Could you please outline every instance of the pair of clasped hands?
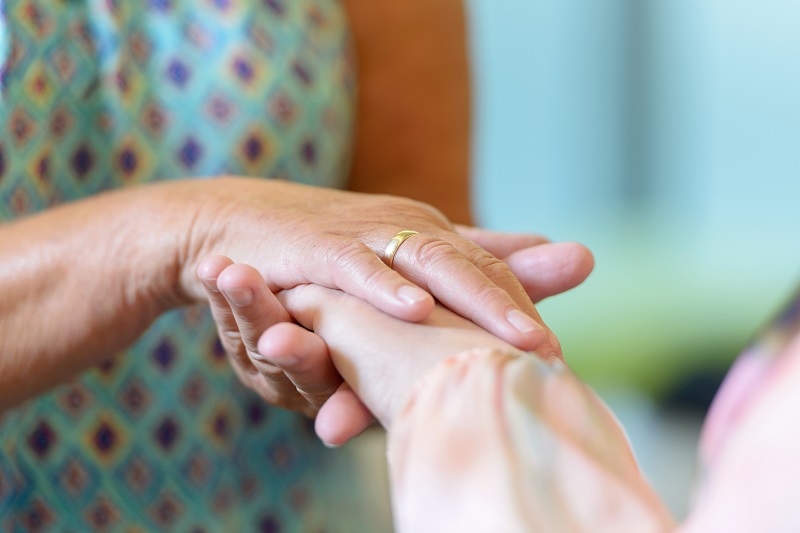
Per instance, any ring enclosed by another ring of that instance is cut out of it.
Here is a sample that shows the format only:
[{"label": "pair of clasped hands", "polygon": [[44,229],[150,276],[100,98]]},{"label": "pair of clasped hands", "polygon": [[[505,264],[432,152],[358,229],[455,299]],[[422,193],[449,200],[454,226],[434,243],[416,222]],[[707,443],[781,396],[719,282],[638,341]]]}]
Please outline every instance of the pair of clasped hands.
[{"label": "pair of clasped hands", "polygon": [[[316,417],[316,433],[327,446],[340,446],[367,428],[376,419],[388,429],[418,380],[440,360],[472,348],[496,348],[536,352],[542,359],[562,358],[559,342],[537,313],[533,303],[581,284],[594,266],[589,250],[576,243],[552,243],[539,236],[494,232],[470,227],[454,226],[426,205],[409,202],[405,228],[388,222],[361,224],[361,235],[349,237],[335,236],[338,253],[321,258],[329,267],[304,273],[303,279],[280,279],[280,269],[259,270],[251,259],[238,262],[224,255],[207,255],[198,265],[196,273],[206,294],[225,349],[240,380],[271,404]],[[397,249],[391,270],[380,258],[394,234],[407,229],[418,231]],[[297,271],[297,265],[287,265],[285,271]]]}]

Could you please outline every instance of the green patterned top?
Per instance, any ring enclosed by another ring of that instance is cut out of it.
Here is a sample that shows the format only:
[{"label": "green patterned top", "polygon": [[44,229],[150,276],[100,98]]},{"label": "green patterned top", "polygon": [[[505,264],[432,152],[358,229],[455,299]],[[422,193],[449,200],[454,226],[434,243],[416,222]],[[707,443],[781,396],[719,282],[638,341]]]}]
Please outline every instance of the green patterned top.
[{"label": "green patterned top", "polygon": [[[109,189],[158,180],[231,174],[268,177],[329,186],[343,186],[348,163],[355,85],[346,23],[341,6],[335,0],[6,0],[0,4],[0,121],[4,127],[0,145],[0,220],[8,220]],[[354,526],[338,524],[343,505],[328,487],[342,481],[330,472],[330,452],[322,448],[305,418],[268,406],[241,386],[232,374],[206,309],[190,308],[164,316],[125,354],[109,354],[107,363],[6,414],[0,422],[0,531],[354,531]]]}]

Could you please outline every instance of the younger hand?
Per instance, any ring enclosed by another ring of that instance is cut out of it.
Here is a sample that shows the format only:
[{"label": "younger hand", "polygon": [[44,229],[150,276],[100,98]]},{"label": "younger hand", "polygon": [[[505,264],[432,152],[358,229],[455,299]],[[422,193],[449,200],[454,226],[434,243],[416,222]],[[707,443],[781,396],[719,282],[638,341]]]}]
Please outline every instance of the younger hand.
[{"label": "younger hand", "polygon": [[[353,419],[353,405],[360,399],[386,428],[390,426],[398,410],[406,401],[415,383],[431,368],[444,359],[460,352],[476,348],[496,348],[513,351],[513,347],[467,320],[439,305],[425,321],[411,323],[397,319],[378,310],[368,303],[339,291],[312,285],[305,285],[281,292],[277,297],[301,327],[291,324],[280,324],[267,330],[259,340],[258,349],[262,354],[270,353],[274,361],[283,357],[276,345],[287,346],[283,339],[293,337],[296,343],[308,349],[300,358],[318,359],[330,356],[346,383],[319,411],[316,424],[317,433],[323,441],[337,446],[346,442],[359,427],[360,419]],[[311,342],[318,334],[326,343]]]}]

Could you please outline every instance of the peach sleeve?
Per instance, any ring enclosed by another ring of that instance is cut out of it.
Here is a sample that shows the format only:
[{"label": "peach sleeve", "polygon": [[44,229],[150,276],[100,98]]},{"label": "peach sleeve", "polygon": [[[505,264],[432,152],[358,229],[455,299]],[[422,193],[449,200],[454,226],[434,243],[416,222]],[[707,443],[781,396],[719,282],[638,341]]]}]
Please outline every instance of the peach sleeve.
[{"label": "peach sleeve", "polygon": [[399,533],[442,532],[620,531],[655,532],[673,530],[674,522],[640,472],[620,424],[593,391],[580,382],[561,362],[547,363],[530,354],[492,350],[473,350],[445,360],[428,373],[389,430],[389,461],[396,529]]}]

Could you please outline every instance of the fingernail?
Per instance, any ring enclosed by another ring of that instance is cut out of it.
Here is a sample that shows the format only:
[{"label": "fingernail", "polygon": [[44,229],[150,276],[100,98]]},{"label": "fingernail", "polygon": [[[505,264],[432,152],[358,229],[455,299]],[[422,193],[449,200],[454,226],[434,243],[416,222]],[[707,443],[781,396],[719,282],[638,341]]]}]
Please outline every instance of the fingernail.
[{"label": "fingernail", "polygon": [[320,439],[324,446],[330,449],[337,449],[341,447],[341,445],[332,444],[321,439]]},{"label": "fingernail", "polygon": [[217,278],[201,278],[201,279],[203,283],[207,288],[213,292],[218,293],[219,291],[217,288]]},{"label": "fingernail", "polygon": [[542,327],[528,315],[517,309],[512,309],[507,313],[506,317],[509,323],[519,331],[524,334],[530,333],[541,328]]},{"label": "fingernail", "polygon": [[411,285],[404,285],[397,290],[397,296],[405,303],[409,305],[413,305],[426,299],[429,297],[428,293],[418,287]]},{"label": "fingernail", "polygon": [[272,361],[267,358],[260,353],[256,352],[250,352],[249,355],[254,364],[258,364],[273,365]]},{"label": "fingernail", "polygon": [[269,358],[259,353],[252,353],[251,358],[255,361],[275,367],[284,368],[290,368],[298,363],[299,359],[298,357],[292,355],[278,358],[279,359]]},{"label": "fingernail", "polygon": [[239,287],[237,288],[232,288],[223,290],[225,297],[235,305],[240,307],[249,306],[253,300],[253,293],[251,289],[244,287]]}]

